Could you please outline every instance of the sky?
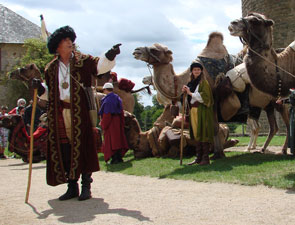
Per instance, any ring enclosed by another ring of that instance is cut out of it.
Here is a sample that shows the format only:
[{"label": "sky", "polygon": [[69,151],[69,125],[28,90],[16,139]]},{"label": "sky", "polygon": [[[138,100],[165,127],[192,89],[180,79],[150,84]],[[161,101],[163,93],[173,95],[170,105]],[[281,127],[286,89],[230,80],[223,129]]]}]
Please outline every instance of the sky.
[{"label": "sky", "polygon": [[[71,26],[75,31],[77,36],[76,43],[83,53],[95,56],[99,56],[116,44],[122,43],[121,50],[121,54],[117,56],[116,65],[112,70],[118,74],[118,78],[126,78],[132,80],[135,84],[134,90],[143,87],[142,78],[150,74],[145,62],[134,59],[132,53],[136,47],[150,46],[155,43],[160,43],[166,45],[173,53],[173,64],[176,74],[183,72],[197,56],[205,46],[207,42],[209,34],[214,31],[218,31],[224,34],[224,44],[230,54],[236,54],[242,49],[242,45],[239,39],[230,35],[227,27],[231,21],[241,17],[242,13],[241,4],[241,0],[124,0],[85,0],[81,1],[75,0],[52,0],[48,1],[38,0],[2,0],[1,4],[34,23],[41,26],[40,19],[40,13],[44,16],[45,23],[48,31],[52,33],[58,28],[67,25]],[[146,105],[152,105],[152,97],[147,95],[142,95],[140,102]]]}]

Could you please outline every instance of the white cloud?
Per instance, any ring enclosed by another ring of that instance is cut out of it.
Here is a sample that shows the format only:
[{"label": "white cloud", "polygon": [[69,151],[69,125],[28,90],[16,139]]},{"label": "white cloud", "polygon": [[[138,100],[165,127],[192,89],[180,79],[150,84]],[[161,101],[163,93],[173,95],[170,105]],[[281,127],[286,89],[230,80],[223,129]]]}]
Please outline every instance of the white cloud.
[{"label": "white cloud", "polygon": [[[82,52],[94,55],[99,55],[117,43],[122,43],[121,52],[117,59],[117,64],[114,69],[118,74],[118,76],[133,80],[136,84],[135,89],[145,86],[141,83],[142,78],[149,73],[144,62],[138,61],[133,58],[132,52],[136,47],[149,46],[156,42],[167,45],[173,52],[173,63],[176,73],[182,72],[205,46],[209,33],[213,31],[219,31],[223,33],[225,38],[224,41],[229,53],[236,54],[242,47],[239,40],[229,35],[227,28],[231,20],[241,17],[241,8],[240,1],[232,0],[209,0],[205,1],[195,0],[168,0],[164,1],[154,0],[114,0],[102,1],[88,0],[82,1],[74,0],[52,1],[28,0],[24,1],[14,0],[5,0],[0,3],[38,25],[40,25],[40,19],[39,15],[43,14],[49,33],[60,27],[66,25],[72,26],[77,34],[77,38],[76,42]],[[148,97],[144,97],[145,101],[147,102]]]}]

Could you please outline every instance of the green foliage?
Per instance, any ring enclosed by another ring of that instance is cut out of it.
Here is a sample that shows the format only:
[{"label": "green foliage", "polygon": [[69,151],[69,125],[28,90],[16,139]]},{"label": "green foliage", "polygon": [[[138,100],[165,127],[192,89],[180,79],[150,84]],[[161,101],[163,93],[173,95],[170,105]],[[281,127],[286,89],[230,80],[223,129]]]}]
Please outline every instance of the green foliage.
[{"label": "green foliage", "polygon": [[25,39],[24,47],[26,50],[25,54],[21,60],[20,63],[19,68],[28,64],[35,63],[36,65],[39,69],[42,75],[47,64],[51,61],[53,57],[48,51],[46,43],[41,39],[27,39],[26,41]]},{"label": "green foliage", "polygon": [[156,121],[158,117],[162,114],[164,107],[157,102],[156,97],[154,94],[152,101],[153,105],[151,106],[149,105],[144,107],[142,103],[140,102],[141,98],[142,97],[138,94],[134,94],[135,101],[134,114],[136,117],[143,131],[146,131],[153,127],[154,122]]},{"label": "green foliage", "polygon": [[139,94],[135,93],[136,94],[133,94],[135,101],[134,111],[133,113],[137,119],[141,127],[143,127],[143,123],[141,118],[141,114],[144,110],[144,107],[140,101],[141,100],[141,96]]},{"label": "green foliage", "polygon": [[236,129],[239,125],[240,124],[234,123],[227,123],[228,126],[231,133],[234,133]]},{"label": "green foliage", "polygon": [[154,95],[152,100],[153,104],[153,106],[148,106],[144,107],[144,111],[140,114],[142,115],[140,116],[143,123],[141,126],[142,130],[146,131],[152,128],[154,123],[161,114],[163,113],[164,107],[158,103],[156,99],[156,95]]},{"label": "green foliage", "polygon": [[[53,56],[48,52],[47,47],[45,42],[40,39],[27,39],[24,44],[25,52],[24,56],[20,59],[18,64],[14,66],[14,69],[24,66],[28,64],[35,63],[41,72],[42,76],[46,65],[52,60]],[[20,98],[24,98],[28,101],[33,97],[29,95],[29,91],[27,87],[23,82],[14,80],[10,80],[6,77],[1,83],[7,88],[6,97],[8,102],[4,102],[1,104],[6,104],[10,108],[16,107],[16,100]]]}]

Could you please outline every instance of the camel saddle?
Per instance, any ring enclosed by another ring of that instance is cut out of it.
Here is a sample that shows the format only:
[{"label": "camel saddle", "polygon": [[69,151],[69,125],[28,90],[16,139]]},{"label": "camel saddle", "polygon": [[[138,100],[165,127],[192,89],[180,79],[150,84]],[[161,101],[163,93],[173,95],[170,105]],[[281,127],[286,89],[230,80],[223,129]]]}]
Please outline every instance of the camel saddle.
[{"label": "camel saddle", "polygon": [[198,58],[202,63],[205,68],[212,79],[215,80],[218,74],[222,73],[227,74],[225,73],[233,68],[234,68],[234,61],[233,57],[229,54],[228,55],[221,59],[217,59],[204,57],[198,56]]}]

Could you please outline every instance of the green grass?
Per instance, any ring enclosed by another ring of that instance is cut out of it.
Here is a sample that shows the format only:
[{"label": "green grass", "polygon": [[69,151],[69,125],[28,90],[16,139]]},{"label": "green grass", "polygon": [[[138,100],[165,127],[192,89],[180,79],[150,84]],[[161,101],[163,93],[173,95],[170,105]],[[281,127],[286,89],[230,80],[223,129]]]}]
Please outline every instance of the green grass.
[{"label": "green grass", "polygon": [[[147,158],[138,160],[134,159],[131,149],[124,157],[124,163],[113,165],[106,164],[101,153],[99,155],[100,166],[102,171],[111,172],[117,172],[130,175],[155,177],[161,179],[167,178],[171,179],[190,180],[201,182],[217,182],[238,184],[245,185],[263,185],[278,188],[295,190],[295,164],[294,157],[289,155],[287,156],[266,154],[238,152],[226,152],[226,158],[215,160],[211,160],[211,165],[201,166],[196,165],[192,166],[187,166],[188,162],[192,161],[195,157],[187,157],[183,158],[183,165],[181,166],[178,158]],[[281,145],[284,141],[285,136],[275,136],[270,145]],[[248,145],[249,137],[239,137],[241,146]],[[266,137],[258,137],[258,143],[262,145]]]},{"label": "green grass", "polygon": [[[270,145],[275,146],[283,146],[283,145],[285,141],[286,136],[274,136],[270,143]],[[245,136],[243,137],[231,137],[229,138],[237,139],[239,140],[239,144],[238,142],[237,146],[247,146],[249,142],[250,138],[251,137]],[[267,136],[259,136],[257,139],[257,145],[262,147],[267,138]]]},{"label": "green grass", "polygon": [[131,151],[124,157],[124,163],[113,165],[107,165],[103,160],[103,156],[99,155],[101,170],[111,172],[118,172],[130,175],[155,177],[160,179],[167,178],[183,180],[190,180],[202,182],[215,182],[230,183],[246,185],[265,185],[271,187],[286,189],[291,189],[295,190],[295,165],[293,156],[285,156],[265,154],[256,153],[230,152],[226,152],[226,158],[216,160],[212,160],[210,165],[202,166],[187,166],[186,164],[194,159],[194,157],[186,158],[183,159],[183,165],[180,167],[179,159],[163,158],[148,158],[139,160],[135,160]]}]

